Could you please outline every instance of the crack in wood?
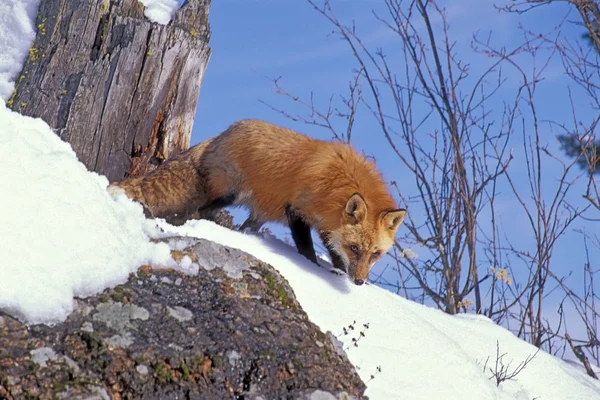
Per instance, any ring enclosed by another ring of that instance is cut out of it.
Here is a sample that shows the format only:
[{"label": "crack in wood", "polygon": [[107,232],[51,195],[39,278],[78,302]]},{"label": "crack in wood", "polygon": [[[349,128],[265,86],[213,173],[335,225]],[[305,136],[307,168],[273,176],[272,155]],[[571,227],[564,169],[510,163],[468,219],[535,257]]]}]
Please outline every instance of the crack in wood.
[{"label": "crack in wood", "polygon": [[60,104],[57,115],[57,120],[55,128],[61,132],[61,139],[68,141],[69,139],[68,135],[63,137],[63,132],[67,125],[73,101],[79,87],[83,73],[79,71],[78,73],[72,74],[66,79],[65,88],[66,93],[60,98]]}]

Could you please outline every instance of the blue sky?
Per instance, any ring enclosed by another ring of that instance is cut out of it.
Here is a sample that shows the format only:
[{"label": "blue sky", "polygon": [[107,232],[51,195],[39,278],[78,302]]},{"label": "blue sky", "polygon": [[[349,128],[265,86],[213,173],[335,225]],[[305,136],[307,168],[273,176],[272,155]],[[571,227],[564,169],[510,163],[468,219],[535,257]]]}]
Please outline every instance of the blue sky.
[{"label": "blue sky", "polygon": [[[324,129],[293,122],[262,104],[260,99],[292,114],[304,112],[286,98],[274,94],[271,78],[281,77],[281,85],[290,92],[306,99],[312,91],[317,104],[324,106],[332,95],[346,94],[355,64],[346,44],[330,34],[334,28],[304,0],[218,0],[213,2],[210,12],[212,56],[202,85],[192,137],[192,145],[217,134],[235,121],[246,118],[262,119],[294,129],[319,139],[332,139],[331,133]],[[473,77],[491,61],[471,50],[470,42],[474,32],[491,33],[493,42],[498,47],[513,48],[523,42],[523,33],[517,28],[521,25],[535,32],[549,32],[565,17],[572,21],[578,20],[578,15],[563,4],[549,6],[521,16],[497,12],[493,4],[507,4],[508,0],[489,1],[473,0],[437,2],[447,8],[451,39],[457,42],[456,49],[461,58],[470,64]],[[383,1],[351,0],[331,1],[338,18],[347,23],[354,20],[361,36],[370,46],[384,48],[394,64],[401,67],[403,61],[399,56],[398,38],[373,18],[372,11],[383,12]],[[571,123],[571,111],[566,101],[569,84],[576,94],[577,90],[564,75],[560,60],[555,57],[547,67],[536,95],[540,119],[550,118]],[[402,183],[409,178],[389,149],[375,122],[369,115],[362,114],[358,121],[353,143],[358,150],[376,156],[378,165],[387,179]],[[506,187],[499,206],[507,234],[520,244],[531,241],[531,233],[519,206]],[[555,269],[566,274],[569,270],[580,271],[583,260],[580,235],[572,233],[556,247],[554,255]],[[514,70],[505,67],[504,72],[509,81],[496,97],[494,105],[498,113],[503,102],[512,101],[519,82]],[[542,139],[551,151],[561,156],[555,135],[561,132],[544,125]],[[547,181],[546,191],[550,194],[560,171],[558,164],[549,163],[544,168]],[[524,162],[519,152],[520,137],[516,137],[513,170],[519,184],[527,184],[518,177]],[[572,41],[580,40],[581,29],[571,24],[566,24],[561,36]],[[597,114],[582,96],[580,119],[588,121]],[[573,201],[581,203],[582,185],[572,195]],[[526,69],[533,65],[530,58],[522,57],[520,62]],[[572,226],[594,231],[589,222]],[[410,195],[410,183],[401,187]],[[417,203],[408,209],[418,213]],[[246,212],[236,212],[236,216],[244,216]],[[285,228],[276,232],[285,235]],[[439,27],[439,21],[434,20],[434,26]]]},{"label": "blue sky", "polygon": [[[209,20],[212,30],[211,45],[213,52],[202,87],[191,143],[196,143],[225,129],[231,123],[242,118],[262,118],[277,123],[294,124],[257,101],[261,99],[278,104],[285,99],[272,95],[273,84],[265,77],[282,77],[282,84],[292,93],[305,96],[312,90],[322,103],[326,102],[331,94],[345,93],[353,67],[352,58],[347,45],[335,37],[328,36],[332,29],[330,23],[323,18],[304,0],[219,0],[212,3]],[[498,12],[493,7],[494,1],[458,0],[449,3],[448,11],[453,39],[467,46],[474,31],[492,30],[496,42],[510,46],[520,42],[521,36],[516,28],[521,21],[534,30],[549,31],[564,15],[565,7],[551,6],[522,17]],[[348,21],[355,20],[361,32],[376,46],[393,43],[398,39],[371,16],[373,8],[382,13],[383,1],[369,0],[339,0],[332,3],[340,20]],[[295,127],[312,136],[326,138],[331,136],[326,132],[300,124]],[[463,57],[468,60],[470,55],[465,52]],[[581,31],[573,29],[575,36]],[[571,19],[578,17],[572,12]]]}]

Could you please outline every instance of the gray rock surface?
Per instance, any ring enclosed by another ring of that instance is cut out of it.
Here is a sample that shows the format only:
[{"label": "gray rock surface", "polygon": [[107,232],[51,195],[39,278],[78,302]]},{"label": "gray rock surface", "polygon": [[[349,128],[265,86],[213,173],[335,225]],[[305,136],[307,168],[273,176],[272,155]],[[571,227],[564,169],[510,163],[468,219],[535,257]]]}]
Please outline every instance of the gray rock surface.
[{"label": "gray rock surface", "polygon": [[40,398],[45,399],[342,399],[363,398],[365,386],[343,354],[339,356],[330,339],[308,320],[287,283],[273,268],[242,252],[195,238],[174,256],[180,259],[187,256],[201,266],[197,276],[185,275],[177,271],[142,268],[124,284],[89,298],[76,300],[75,310],[65,322],[52,327],[37,325],[28,327],[0,311],[0,399]]}]

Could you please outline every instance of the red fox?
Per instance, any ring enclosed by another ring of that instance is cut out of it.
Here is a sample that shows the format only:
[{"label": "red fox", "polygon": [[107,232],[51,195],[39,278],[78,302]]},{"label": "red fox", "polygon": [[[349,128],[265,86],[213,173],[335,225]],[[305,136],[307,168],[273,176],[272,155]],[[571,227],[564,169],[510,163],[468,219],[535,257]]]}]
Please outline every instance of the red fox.
[{"label": "red fox", "polygon": [[244,120],[234,124],[218,136],[196,145],[163,164],[146,176],[130,178],[110,185],[109,191],[113,193],[124,191],[127,196],[143,204],[145,211],[155,217],[165,218],[171,223],[181,223],[194,213],[206,214],[230,205],[242,205],[250,208],[250,219],[243,225],[258,226],[267,221],[277,221],[289,224],[298,252],[317,264],[311,236],[311,227],[316,230],[330,254],[333,266],[346,272],[355,284],[361,285],[366,281],[371,267],[393,244],[395,232],[405,216],[406,210],[398,208],[375,165],[356,153],[350,145],[316,140],[282,127],[256,120]]}]

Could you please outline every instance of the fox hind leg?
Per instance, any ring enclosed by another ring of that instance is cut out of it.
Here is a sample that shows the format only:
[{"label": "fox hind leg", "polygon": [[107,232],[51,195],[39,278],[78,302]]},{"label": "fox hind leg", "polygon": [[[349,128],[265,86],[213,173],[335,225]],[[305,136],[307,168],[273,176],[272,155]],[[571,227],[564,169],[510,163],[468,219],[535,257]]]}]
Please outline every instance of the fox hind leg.
[{"label": "fox hind leg", "polygon": [[235,204],[237,196],[235,193],[228,193],[214,199],[206,204],[198,208],[197,213],[205,218],[210,219],[210,216],[214,216],[219,211],[224,208]]},{"label": "fox hind leg", "polygon": [[241,226],[239,230],[243,232],[245,229],[249,228],[251,232],[258,232],[260,229],[264,224],[264,222],[254,218],[253,218],[251,214]]}]

